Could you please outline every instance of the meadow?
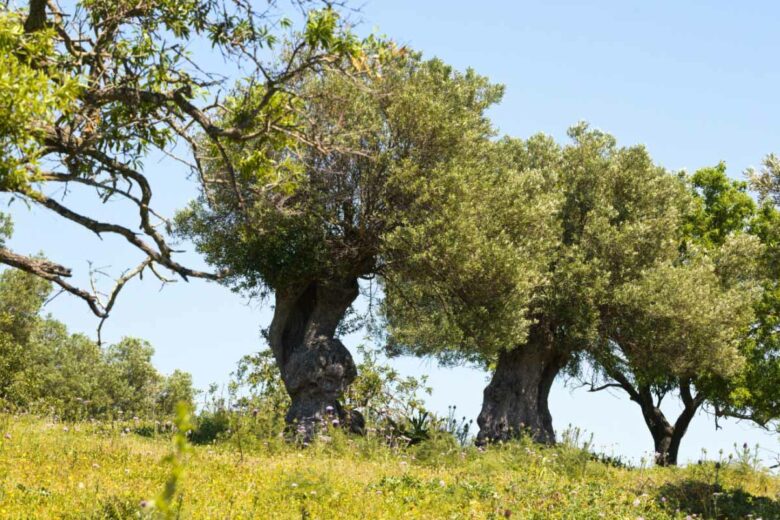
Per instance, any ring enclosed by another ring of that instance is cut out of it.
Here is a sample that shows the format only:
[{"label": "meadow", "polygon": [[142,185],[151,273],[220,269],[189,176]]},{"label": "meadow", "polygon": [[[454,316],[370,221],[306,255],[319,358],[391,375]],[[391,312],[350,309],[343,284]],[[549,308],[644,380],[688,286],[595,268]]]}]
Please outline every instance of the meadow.
[{"label": "meadow", "polygon": [[556,447],[544,447],[521,440],[483,449],[460,446],[452,436],[441,434],[413,446],[390,445],[375,435],[356,439],[336,429],[305,447],[277,438],[237,437],[204,445],[192,445],[165,425],[142,421],[93,421],[68,423],[22,415],[0,416],[0,519],[40,518],[231,518],[313,519],[346,518],[407,518],[458,519],[462,518],[597,519],[780,518],[780,478],[757,466],[748,449],[678,468],[661,468],[642,463],[630,468],[617,459],[592,454],[576,432]]}]

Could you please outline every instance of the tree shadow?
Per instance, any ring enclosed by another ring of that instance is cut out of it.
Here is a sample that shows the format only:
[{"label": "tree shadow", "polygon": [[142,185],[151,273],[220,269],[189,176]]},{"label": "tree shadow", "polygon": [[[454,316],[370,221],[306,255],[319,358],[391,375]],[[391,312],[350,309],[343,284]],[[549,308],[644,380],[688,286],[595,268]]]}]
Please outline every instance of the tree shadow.
[{"label": "tree shadow", "polygon": [[775,518],[780,519],[780,502],[765,496],[756,496],[749,493],[740,488],[724,489],[719,485],[696,480],[684,480],[677,482],[667,483],[658,489],[658,498],[668,510],[673,511],[677,510],[691,515],[696,514],[701,518],[722,520],[731,519],[758,518]]}]

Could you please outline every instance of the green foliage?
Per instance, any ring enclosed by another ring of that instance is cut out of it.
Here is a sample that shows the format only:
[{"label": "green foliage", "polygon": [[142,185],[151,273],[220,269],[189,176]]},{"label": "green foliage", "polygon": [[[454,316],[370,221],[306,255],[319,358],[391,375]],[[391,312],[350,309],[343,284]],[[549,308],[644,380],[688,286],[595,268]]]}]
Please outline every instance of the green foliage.
[{"label": "green foliage", "polygon": [[194,388],[191,374],[177,369],[176,368],[172,374],[164,378],[159,386],[159,390],[156,397],[156,409],[157,413],[163,416],[173,416],[176,414],[178,403],[183,402],[191,406],[194,404],[196,392]]},{"label": "green foliage", "polygon": [[14,375],[24,367],[25,359],[29,354],[27,348],[33,338],[39,319],[39,312],[51,289],[49,283],[16,270],[7,270],[0,273],[0,397],[5,398],[14,379]]},{"label": "green foliage", "polygon": [[107,370],[106,376],[112,384],[109,391],[113,404],[124,413],[131,415],[141,414],[155,408],[155,395],[158,391],[162,378],[153,366],[151,360],[154,350],[148,342],[135,338],[125,338],[118,343],[107,347],[103,353]]},{"label": "green foliage", "polygon": [[52,290],[49,283],[18,270],[10,269],[0,273],[0,396],[5,406],[15,409],[55,415],[67,420],[75,420],[90,417],[133,417],[172,416],[177,401],[193,402],[194,392],[190,375],[178,370],[167,378],[159,374],[150,361],[154,350],[146,341],[128,337],[103,349],[85,335],[69,333],[65,325],[49,317],[41,316],[42,307]]},{"label": "green foliage", "polygon": [[[359,69],[349,76],[332,69],[304,76],[290,90],[292,94],[279,94],[278,105],[296,109],[285,121],[308,139],[292,139],[288,131],[278,132],[232,146],[227,153],[241,166],[234,179],[221,160],[209,162],[202,197],[176,218],[180,234],[192,238],[210,263],[231,271],[226,283],[237,289],[259,293],[307,280],[341,276],[366,276],[391,269],[393,264],[385,260],[382,246],[386,233],[406,224],[413,209],[411,203],[420,191],[452,190],[453,174],[449,165],[474,142],[483,141],[493,132],[483,112],[501,97],[501,89],[471,71],[459,73],[438,60],[423,61],[419,56],[374,38],[364,43],[365,50]],[[242,113],[254,114],[253,126],[269,119],[275,102],[259,115],[252,108],[257,99],[265,99],[265,87],[239,86],[224,117],[236,124],[247,121]]]},{"label": "green foliage", "polygon": [[[266,350],[241,358],[229,384],[227,397],[219,394],[219,387],[213,385],[207,393],[202,408],[195,418],[191,441],[199,445],[224,440],[246,444],[256,443],[258,439],[273,439],[285,428],[284,416],[289,404],[289,398],[270,350]],[[403,437],[410,439],[409,433],[417,425],[432,430],[443,429],[438,421],[423,408],[422,396],[431,392],[425,377],[404,377],[389,365],[381,361],[380,352],[359,345],[358,376],[344,397],[343,405],[346,411],[357,410],[365,417],[368,436],[387,437],[389,442],[398,442]],[[332,436],[332,424],[322,424],[323,432]]]},{"label": "green foliage", "polygon": [[69,110],[80,89],[78,77],[71,76],[56,67],[54,31],[49,29],[26,35],[24,29],[24,13],[0,9],[0,190],[25,193],[29,190],[31,181],[37,180],[38,163],[43,147],[41,140],[46,127]]},{"label": "green foliage", "polygon": [[507,443],[485,451],[458,447],[439,439],[409,448],[387,446],[376,439],[350,439],[342,445],[335,435],[332,443],[315,443],[305,450],[292,446],[259,444],[244,452],[243,460],[235,446],[192,446],[179,451],[168,437],[149,438],[123,434],[100,422],[75,424],[68,430],[32,417],[4,416],[7,426],[0,438],[1,516],[7,518],[130,518],[136,515],[152,517],[163,512],[147,497],[155,497],[174,472],[171,462],[159,463],[165,456],[179,458],[179,471],[168,509],[182,518],[344,518],[514,518],[545,519],[644,518],[648,520],[683,520],[693,514],[705,519],[776,518],[780,509],[780,483],[776,476],[723,459],[718,469],[714,460],[681,468],[620,468],[592,460],[588,453],[571,446],[539,447],[527,441]]},{"label": "green foliage", "polygon": [[776,206],[780,205],[780,158],[774,154],[770,154],[763,160],[763,167],[758,171],[752,168],[747,171],[748,178],[752,188],[758,193],[760,202],[765,203],[772,202]]},{"label": "green foliage", "polygon": [[691,187],[694,191],[696,205],[688,219],[688,227],[687,232],[694,241],[709,247],[720,245],[732,234],[744,231],[747,222],[756,211],[756,204],[747,191],[747,182],[733,181],[728,177],[725,163],[720,162],[716,167],[698,169],[690,178]]},{"label": "green foliage", "polygon": [[[603,313],[618,286],[638,279],[657,262],[676,258],[679,241],[679,223],[690,201],[681,180],[653,164],[644,147],[619,148],[614,138],[583,123],[568,130],[572,143],[562,147],[548,137],[539,135],[525,141],[507,139],[471,154],[463,167],[472,183],[461,182],[456,196],[422,199],[422,208],[435,216],[395,231],[403,275],[387,277],[388,320],[391,342],[419,354],[434,354],[444,361],[470,361],[490,365],[499,350],[522,345],[531,323],[542,323],[554,333],[556,346],[563,353],[592,348],[597,339]],[[478,177],[479,171],[492,172],[486,179]]]},{"label": "green foliage", "polygon": [[[553,238],[555,227],[553,216],[558,205],[558,196],[551,189],[551,164],[557,151],[540,137],[527,144],[512,140],[478,143],[466,155],[453,161],[441,184],[426,186],[423,181],[409,179],[407,188],[413,201],[407,222],[387,235],[385,248],[390,268],[383,273],[385,300],[382,311],[386,319],[391,350],[437,355],[443,362],[465,359],[480,363],[500,349],[524,341],[529,323],[529,306],[535,289],[546,282],[544,270],[555,245]],[[527,168],[514,159],[532,149],[540,149],[539,162]]]},{"label": "green foliage", "polygon": [[765,168],[759,173],[750,170],[751,186],[758,192],[761,203],[743,222],[744,231],[759,240],[764,250],[756,258],[762,279],[762,292],[754,306],[755,318],[748,332],[741,343],[741,352],[746,360],[745,368],[739,375],[720,387],[716,403],[722,414],[751,419],[764,426],[780,417],[780,400],[775,389],[780,385],[780,210],[777,197],[777,158],[771,155],[765,161]]}]

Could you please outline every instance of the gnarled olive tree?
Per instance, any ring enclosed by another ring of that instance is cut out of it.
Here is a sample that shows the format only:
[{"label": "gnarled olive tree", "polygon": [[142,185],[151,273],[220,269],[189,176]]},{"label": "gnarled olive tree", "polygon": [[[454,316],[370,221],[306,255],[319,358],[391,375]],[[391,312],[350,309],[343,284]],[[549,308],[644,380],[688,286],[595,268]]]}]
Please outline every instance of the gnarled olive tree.
[{"label": "gnarled olive tree", "polygon": [[[276,99],[277,107],[293,106],[295,116],[276,123],[290,130],[251,139],[227,148],[227,156],[238,165],[234,176],[225,166],[217,149],[199,159],[206,167],[202,196],[179,219],[181,233],[192,238],[210,263],[230,272],[224,282],[237,289],[261,294],[274,293],[274,316],[266,335],[292,402],[286,420],[310,436],[330,410],[358,430],[362,419],[343,410],[338,400],[357,374],[351,355],[336,335],[338,325],[359,294],[359,280],[393,273],[394,266],[385,242],[386,236],[424,214],[425,199],[458,197],[458,186],[467,182],[452,165],[486,142],[493,132],[483,112],[501,97],[501,89],[471,71],[459,73],[438,60],[423,61],[419,56],[384,42],[372,41],[362,63],[334,62],[331,70],[305,75]],[[267,94],[264,86],[248,84],[238,88],[226,105],[225,123],[231,126]],[[407,248],[395,254],[414,254],[418,252]]]},{"label": "gnarled olive tree", "polygon": [[[682,180],[654,165],[643,147],[618,148],[613,137],[580,124],[570,129],[572,144],[561,147],[548,138],[538,136],[525,141],[507,141],[504,186],[535,180],[547,198],[548,218],[517,219],[529,211],[528,197],[482,197],[483,221],[472,230],[484,251],[502,250],[502,262],[484,254],[473,258],[467,272],[480,282],[461,288],[462,274],[442,276],[442,269],[425,271],[411,259],[406,294],[423,296],[405,298],[409,303],[422,302],[420,308],[400,312],[395,308],[387,308],[390,331],[405,348],[420,354],[436,354],[446,361],[459,360],[478,361],[494,369],[492,379],[484,393],[478,441],[504,440],[528,431],[539,442],[552,443],[555,437],[547,399],[554,379],[566,366],[575,367],[583,352],[594,346],[613,291],[628,281],[641,278],[645,270],[677,255],[676,234],[688,200]],[[418,243],[423,244],[435,240],[439,230],[423,225]],[[455,241],[438,256],[444,265],[461,246]],[[448,337],[436,342],[436,330],[448,332]],[[538,262],[527,263],[539,251]],[[525,269],[505,269],[512,264]]]}]

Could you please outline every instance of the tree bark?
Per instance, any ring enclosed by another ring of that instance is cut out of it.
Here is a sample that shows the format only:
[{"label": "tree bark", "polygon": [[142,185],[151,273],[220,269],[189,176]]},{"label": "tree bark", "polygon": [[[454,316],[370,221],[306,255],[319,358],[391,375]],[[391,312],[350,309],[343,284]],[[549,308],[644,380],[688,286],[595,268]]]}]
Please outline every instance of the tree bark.
[{"label": "tree bark", "polygon": [[269,331],[269,341],[287,391],[292,401],[286,416],[286,423],[306,439],[313,438],[323,421],[339,421],[340,425],[346,426],[357,432],[362,432],[363,425],[362,416],[355,412],[348,414],[341,405],[340,398],[358,374],[350,353],[339,339],[335,338],[336,328],[358,295],[358,283],[356,278],[341,280],[314,281],[304,286],[276,291],[276,302],[273,319]]},{"label": "tree bark", "polygon": [[31,33],[43,29],[46,25],[46,7],[47,3],[46,0],[30,0],[29,5],[29,11],[24,26],[25,33]]},{"label": "tree bark", "polygon": [[660,466],[677,466],[681,441],[700,406],[702,401],[700,397],[692,398],[689,383],[682,383],[680,389],[681,396],[684,406],[683,410],[673,425],[669,422],[660,408],[654,404],[652,394],[648,387],[640,387],[636,393],[637,399],[631,398],[640,404],[643,416],[653,438],[655,454],[655,463]]},{"label": "tree bark", "polygon": [[556,350],[551,334],[541,326],[534,326],[531,331],[528,342],[510,351],[502,351],[499,355],[495,371],[491,381],[484,391],[483,406],[477,420],[480,429],[477,439],[478,444],[506,440],[517,437],[524,433],[529,433],[535,441],[552,445],[555,441],[555,435],[548,403],[550,389],[557,375],[569,359],[569,355]]}]

